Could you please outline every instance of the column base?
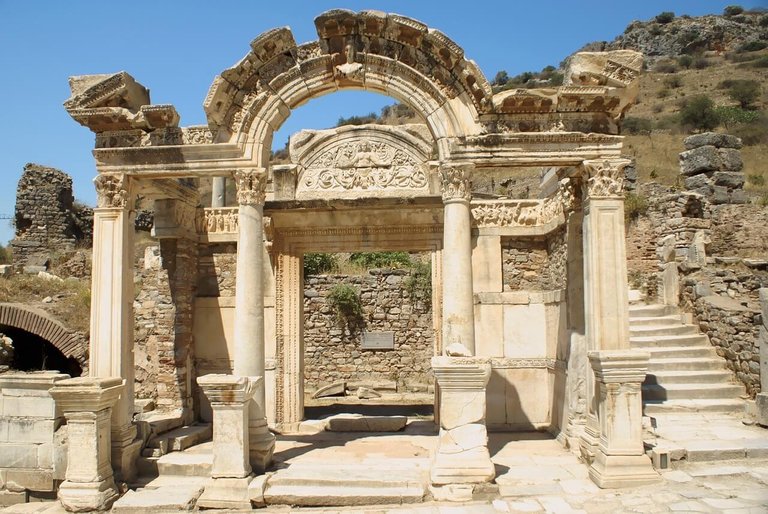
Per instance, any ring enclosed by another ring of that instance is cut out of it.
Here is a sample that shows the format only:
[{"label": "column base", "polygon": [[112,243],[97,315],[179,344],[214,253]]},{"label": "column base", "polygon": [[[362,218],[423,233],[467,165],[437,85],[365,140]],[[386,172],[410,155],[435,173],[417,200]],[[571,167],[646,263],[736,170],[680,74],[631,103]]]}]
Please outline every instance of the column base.
[{"label": "column base", "polygon": [[661,477],[653,468],[650,459],[645,455],[636,455],[632,456],[622,455],[610,456],[598,451],[589,470],[589,476],[596,485],[601,488],[618,488],[645,485],[660,481]]},{"label": "column base", "polygon": [[65,481],[60,485],[58,493],[58,498],[63,507],[70,512],[78,512],[105,511],[110,509],[112,505],[119,496],[114,480],[112,477],[99,482],[91,482],[81,483]]},{"label": "column base", "polygon": [[251,504],[249,486],[254,477],[252,475],[244,478],[212,478],[205,487],[204,491],[197,502],[197,507],[202,508],[251,509]]},{"label": "column base", "polygon": [[441,428],[436,452],[431,468],[431,482],[435,485],[462,484],[474,484],[492,481],[495,477],[495,467],[491,460],[487,444],[487,431],[485,426],[481,424],[469,424],[450,430]]},{"label": "column base", "polygon": [[588,418],[583,430],[580,435],[579,440],[579,446],[581,457],[586,463],[591,464],[595,460],[595,456],[600,452],[598,448],[600,435],[597,426],[597,418]]},{"label": "column base", "polygon": [[269,430],[266,423],[266,419],[262,419],[256,424],[249,426],[249,460],[254,473],[259,474],[264,474],[273,461],[273,457],[275,445],[275,436]]}]

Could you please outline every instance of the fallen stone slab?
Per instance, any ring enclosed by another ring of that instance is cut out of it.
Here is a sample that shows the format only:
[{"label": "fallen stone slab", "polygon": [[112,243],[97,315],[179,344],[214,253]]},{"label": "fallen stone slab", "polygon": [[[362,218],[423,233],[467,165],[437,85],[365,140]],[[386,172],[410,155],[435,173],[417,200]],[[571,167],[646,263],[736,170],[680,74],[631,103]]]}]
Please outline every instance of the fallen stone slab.
[{"label": "fallen stone slab", "polygon": [[403,430],[407,423],[407,416],[370,416],[346,414],[328,418],[327,430],[335,432],[395,432]]},{"label": "fallen stone slab", "polygon": [[337,396],[342,396],[346,395],[346,387],[347,385],[345,381],[337,382],[320,388],[313,394],[312,398],[316,399],[319,398]]},{"label": "fallen stone slab", "polygon": [[357,397],[361,399],[380,398],[381,394],[374,390],[364,387],[359,387],[357,390]]},{"label": "fallen stone slab", "polygon": [[179,484],[165,486],[154,489],[144,489],[136,491],[129,491],[114,503],[111,512],[116,514],[121,513],[133,513],[154,511],[188,511],[193,509],[197,500],[203,491],[204,486],[199,484],[195,485],[183,485]]}]

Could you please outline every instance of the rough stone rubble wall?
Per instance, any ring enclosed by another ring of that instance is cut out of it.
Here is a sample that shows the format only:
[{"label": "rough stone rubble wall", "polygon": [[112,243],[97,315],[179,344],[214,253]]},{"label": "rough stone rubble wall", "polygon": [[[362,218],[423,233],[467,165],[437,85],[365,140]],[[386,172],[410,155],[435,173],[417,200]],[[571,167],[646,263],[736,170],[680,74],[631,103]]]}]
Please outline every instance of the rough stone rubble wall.
[{"label": "rough stone rubble wall", "polygon": [[78,244],[90,246],[92,239],[92,209],[79,207],[74,202],[71,177],[62,171],[52,168],[30,163],[26,165],[17,187],[15,214],[16,235],[11,244],[14,257],[14,263],[18,266],[25,266],[34,256],[40,256],[43,261],[49,258],[53,253],[71,250]]},{"label": "rough stone rubble wall", "polygon": [[197,277],[197,242],[180,237],[179,239],[162,239],[158,245],[148,246],[143,254],[139,256],[136,269],[137,283],[137,295],[134,303],[135,323],[135,345],[134,349],[136,398],[154,399],[158,408],[163,410],[182,409],[191,414],[193,408],[194,386],[192,317]]},{"label": "rough stone rubble wall", "polygon": [[[310,276],[305,279],[304,308],[305,377],[307,390],[312,391],[321,386],[343,380],[368,384],[397,384],[398,391],[425,391],[434,380],[430,370],[430,360],[434,353],[433,321],[429,298],[419,297],[411,298],[403,284],[410,272],[403,270],[371,270],[370,274],[363,276]],[[364,329],[368,331],[394,331],[394,350],[361,350],[361,332],[340,327],[333,311],[327,301],[327,296],[335,284],[347,283],[359,291],[364,313]]]},{"label": "rough stone rubble wall", "polygon": [[565,237],[565,230],[560,230],[545,241],[530,239],[511,239],[502,243],[502,267],[504,291],[527,290],[557,290],[565,288],[567,252],[567,247]]}]

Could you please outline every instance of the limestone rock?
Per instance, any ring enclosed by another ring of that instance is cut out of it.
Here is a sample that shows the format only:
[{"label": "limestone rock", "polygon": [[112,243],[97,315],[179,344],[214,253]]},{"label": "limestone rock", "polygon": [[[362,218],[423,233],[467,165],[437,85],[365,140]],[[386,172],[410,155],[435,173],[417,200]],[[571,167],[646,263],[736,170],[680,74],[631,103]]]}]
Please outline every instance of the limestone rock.
[{"label": "limestone rock", "polygon": [[681,153],[679,157],[681,172],[684,175],[692,175],[704,172],[718,170],[720,167],[720,156],[716,148],[710,145],[706,145],[689,150]]},{"label": "limestone rock", "polygon": [[328,423],[327,430],[335,432],[396,432],[404,429],[407,423],[407,417],[403,416],[368,416],[353,414],[349,415],[340,415],[329,418]]},{"label": "limestone rock", "polygon": [[685,148],[688,150],[704,146],[714,146],[718,148],[729,148],[738,149],[742,148],[742,142],[740,138],[731,135],[711,132],[692,135],[686,138],[683,143]]},{"label": "limestone rock", "polygon": [[[744,173],[719,171],[714,173],[712,177],[715,185],[724,186],[731,188],[739,188],[743,187],[745,180]],[[702,175],[700,175],[693,178],[696,178]],[[686,181],[686,187],[688,182]]]},{"label": "limestone rock", "polygon": [[344,396],[346,393],[346,381],[341,381],[320,388],[313,394],[312,398],[320,398],[338,396]]},{"label": "limestone rock", "polygon": [[359,387],[356,394],[358,398],[363,399],[380,398],[381,394],[374,390],[369,388],[363,387]]},{"label": "limestone rock", "polygon": [[739,150],[730,148],[726,148],[724,149],[719,149],[718,151],[720,163],[720,168],[725,171],[736,172],[743,170],[743,161]]}]

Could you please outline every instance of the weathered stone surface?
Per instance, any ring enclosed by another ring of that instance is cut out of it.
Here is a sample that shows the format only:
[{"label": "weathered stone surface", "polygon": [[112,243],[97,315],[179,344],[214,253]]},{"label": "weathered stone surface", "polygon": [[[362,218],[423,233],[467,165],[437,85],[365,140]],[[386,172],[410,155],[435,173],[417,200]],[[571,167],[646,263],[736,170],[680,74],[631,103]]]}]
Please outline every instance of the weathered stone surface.
[{"label": "weathered stone surface", "polygon": [[381,398],[381,394],[374,390],[369,388],[363,387],[359,387],[357,391],[356,396],[361,399]]},{"label": "weathered stone surface", "polygon": [[730,172],[740,172],[743,168],[743,162],[740,151],[736,149],[719,149],[718,151],[720,163],[720,169]]},{"label": "weathered stone surface", "polygon": [[[724,186],[731,188],[740,188],[744,185],[745,177],[743,173],[721,171],[723,172],[715,172],[712,176],[712,180],[715,185]],[[688,182],[686,179],[686,187],[688,187]],[[698,175],[695,179],[702,175]]]},{"label": "weathered stone surface", "polygon": [[704,133],[692,135],[684,139],[683,144],[687,150],[709,145],[719,148],[729,148],[740,149],[742,146],[742,142],[740,138],[731,135],[711,132]]},{"label": "weathered stone surface", "polygon": [[707,174],[702,173],[690,177],[686,177],[684,181],[685,188],[689,190],[697,190],[704,188],[708,195],[712,182]]},{"label": "weathered stone surface", "polygon": [[313,398],[320,398],[336,396],[344,396],[346,393],[346,382],[342,381],[327,385],[320,388],[313,394]]},{"label": "weathered stone surface", "polygon": [[349,414],[351,415],[339,415],[331,417],[328,421],[327,430],[334,432],[396,432],[404,429],[407,422],[407,417],[403,416],[370,416]]},{"label": "weathered stone surface", "polygon": [[714,146],[708,145],[695,148],[681,153],[679,158],[680,164],[681,174],[686,175],[692,175],[704,172],[717,170],[721,167],[720,156],[717,150]]}]

